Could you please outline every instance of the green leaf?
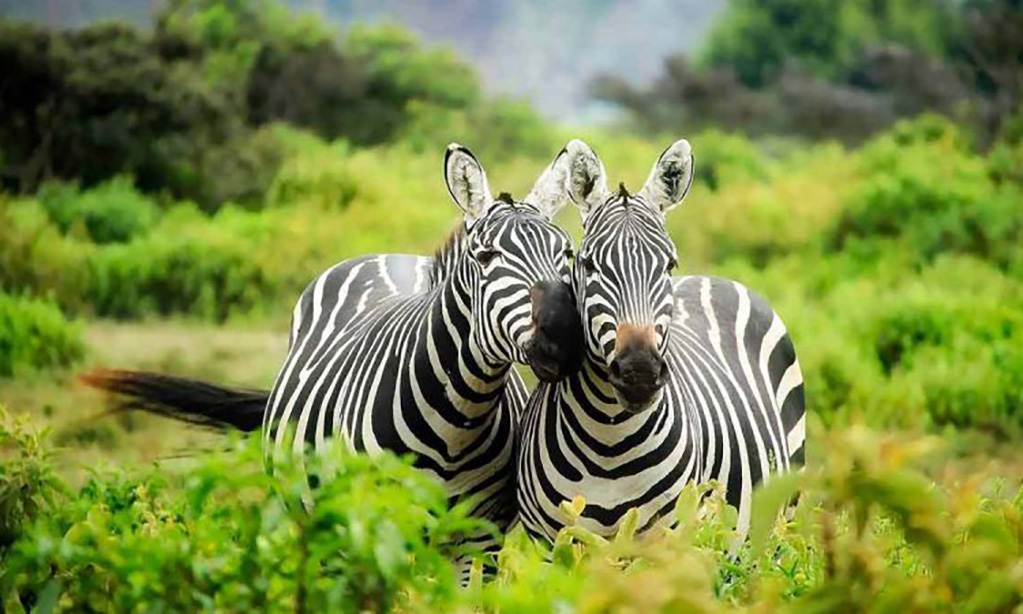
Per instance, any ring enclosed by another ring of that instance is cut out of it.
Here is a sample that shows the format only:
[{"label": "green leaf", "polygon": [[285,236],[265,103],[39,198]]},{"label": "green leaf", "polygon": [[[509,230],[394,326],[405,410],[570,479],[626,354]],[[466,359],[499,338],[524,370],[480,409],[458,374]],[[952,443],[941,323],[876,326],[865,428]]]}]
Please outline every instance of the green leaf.
[{"label": "green leaf", "polygon": [[799,489],[803,479],[803,474],[799,472],[795,472],[772,477],[768,483],[754,492],[752,510],[750,532],[750,539],[753,557],[758,559],[762,554],[768,538],[775,524],[779,510],[789,502]]},{"label": "green leaf", "polygon": [[40,593],[36,605],[32,610],[32,614],[52,614],[59,598],[63,589],[62,584],[56,579],[49,580]]},{"label": "green leaf", "polygon": [[572,536],[568,533],[567,529],[563,529],[556,537],[554,543],[552,553],[552,559],[554,563],[568,569],[572,568],[575,563],[575,554]]},{"label": "green leaf", "polygon": [[631,508],[625,515],[620,522],[618,531],[615,537],[615,542],[622,543],[628,541],[634,538],[639,522],[639,516],[637,508]]}]

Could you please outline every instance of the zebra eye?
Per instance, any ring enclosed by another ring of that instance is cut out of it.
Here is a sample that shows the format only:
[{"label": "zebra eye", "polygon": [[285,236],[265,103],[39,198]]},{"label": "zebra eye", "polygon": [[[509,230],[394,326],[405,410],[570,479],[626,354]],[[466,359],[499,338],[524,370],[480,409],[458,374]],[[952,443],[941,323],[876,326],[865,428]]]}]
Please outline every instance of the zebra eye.
[{"label": "zebra eye", "polygon": [[670,275],[676,268],[678,263],[676,259],[673,258],[669,260],[666,268],[666,272]]},{"label": "zebra eye", "polygon": [[573,261],[575,256],[573,250],[570,248],[566,248],[563,254],[564,254],[564,258],[567,262],[571,262]]},{"label": "zebra eye", "polygon": [[476,254],[476,258],[479,263],[483,266],[487,266],[496,258],[501,254],[496,249],[483,249]]},{"label": "zebra eye", "polygon": [[583,269],[588,272],[595,272],[596,268],[593,259],[589,256],[580,256],[578,262]]}]

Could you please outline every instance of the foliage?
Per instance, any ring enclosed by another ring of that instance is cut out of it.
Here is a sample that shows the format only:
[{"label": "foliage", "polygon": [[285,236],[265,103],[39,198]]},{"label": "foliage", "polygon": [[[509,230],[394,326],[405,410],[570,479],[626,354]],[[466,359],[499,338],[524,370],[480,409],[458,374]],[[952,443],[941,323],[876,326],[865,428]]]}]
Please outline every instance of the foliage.
[{"label": "foliage", "polygon": [[83,227],[87,238],[98,244],[126,241],[136,236],[144,234],[155,224],[159,211],[155,203],[137,191],[129,177],[118,177],[84,192],[74,185],[55,183],[44,184],[39,191],[38,199],[54,223],[63,233],[80,232],[79,228]]},{"label": "foliage", "polygon": [[1023,7],[1013,0],[982,0],[963,2],[920,0],[766,0],[737,0],[731,3],[710,35],[696,64],[681,54],[665,58],[663,73],[651,84],[640,88],[617,75],[604,75],[593,81],[593,95],[623,108],[635,125],[652,132],[677,130],[679,126],[719,127],[752,135],[794,135],[811,139],[834,139],[856,144],[899,121],[926,112],[939,113],[970,124],[985,147],[994,141],[1021,104],[1020,46],[1023,30]]},{"label": "foliage", "polygon": [[960,51],[966,69],[977,88],[985,94],[988,104],[984,112],[984,119],[990,134],[997,135],[1008,128],[1023,106],[1023,64],[1019,61],[1023,53],[1023,5],[1014,0],[968,0],[964,6],[965,33]]},{"label": "foliage", "polygon": [[366,67],[366,89],[369,99],[358,120],[362,128],[353,133],[352,140],[364,143],[377,143],[394,138],[407,122],[411,104],[421,104],[450,109],[468,109],[480,99],[480,84],[472,68],[447,49],[421,49],[416,38],[396,26],[384,26],[376,28],[355,27],[343,42],[348,52]]},{"label": "foliage", "polygon": [[862,243],[880,244],[887,239],[900,240],[908,250],[925,260],[932,259],[938,252],[958,252],[975,254],[1006,268],[1018,253],[1017,247],[1023,236],[1023,221],[1018,214],[1021,193],[1017,187],[1009,185],[998,187],[992,182],[991,173],[984,159],[968,150],[955,129],[941,122],[934,124],[927,119],[897,129],[888,137],[879,139],[863,151],[861,157],[865,180],[857,186],[844,213],[832,233],[832,241],[838,249],[851,241],[859,241],[858,249],[870,249]]},{"label": "foliage", "polygon": [[46,433],[40,433],[28,427],[24,418],[12,418],[4,407],[0,406],[0,561],[5,559],[9,548],[21,536],[23,528],[35,519],[50,513],[56,509],[59,497],[65,493],[64,488],[53,467],[50,449],[44,442]]},{"label": "foliage", "polygon": [[88,278],[83,273],[83,260],[97,248],[91,243],[62,235],[38,201],[7,200],[0,195],[0,290],[10,293],[54,297],[65,309],[74,310],[83,308],[84,293],[88,286]]},{"label": "foliage", "polygon": [[915,0],[895,0],[838,2],[834,0],[814,0],[807,2],[788,0],[750,1],[734,0],[708,39],[704,61],[711,66],[727,66],[733,68],[741,81],[750,87],[761,87],[775,78],[785,62],[793,60],[801,63],[819,77],[836,78],[851,70],[856,56],[866,46],[882,42],[900,44],[916,50],[939,56],[947,54],[955,36],[953,4],[945,1]]},{"label": "foliage", "polygon": [[230,127],[222,97],[173,68],[154,51],[152,43],[143,34],[125,25],[97,25],[61,34],[29,26],[0,23],[0,58],[8,70],[0,95],[9,120],[4,122],[0,137],[6,160],[6,186],[29,192],[51,177],[77,180],[88,186],[121,173],[134,175],[145,190],[160,187],[179,188],[173,175],[175,167],[189,163],[186,134],[203,134],[212,141],[223,137],[223,130]]},{"label": "foliage", "polygon": [[552,126],[525,102],[507,98],[498,97],[481,103],[468,110],[455,110],[434,105],[418,104],[410,106],[410,123],[401,135],[403,143],[407,143],[416,151],[427,153],[437,151],[452,141],[469,144],[476,155],[486,161],[505,161],[517,156],[524,156],[543,161],[562,145],[552,133]]},{"label": "foliage", "polygon": [[410,109],[419,103],[454,110],[473,108],[481,99],[478,79],[471,67],[448,50],[422,47],[415,37],[393,26],[355,29],[337,41],[325,24],[313,17],[291,15],[284,6],[271,0],[250,3],[230,0],[174,0],[162,8],[151,33],[123,24],[92,25],[79,30],[57,31],[0,21],[0,63],[10,67],[0,90],[0,103],[9,117],[0,128],[4,165],[0,179],[6,189],[30,194],[51,178],[80,183],[85,189],[122,174],[134,177],[138,187],[147,193],[170,192],[174,197],[191,199],[210,211],[229,201],[259,206],[282,159],[279,144],[258,129],[268,123],[285,122],[328,139],[343,138],[363,145],[392,141],[411,119]]},{"label": "foliage", "polygon": [[178,312],[186,312],[221,322],[235,309],[253,309],[268,292],[268,282],[256,264],[251,261],[241,241],[225,236],[215,243],[203,242],[194,237],[177,238],[162,233],[153,239],[117,247],[101,252],[91,261],[92,275],[89,299],[97,315],[119,318],[136,317],[149,313],[166,315]]},{"label": "foliage", "polygon": [[253,441],[204,459],[184,473],[97,474],[74,492],[53,476],[47,451],[35,434],[5,417],[0,439],[10,447],[1,467],[0,510],[19,509],[14,539],[1,551],[0,595],[7,611],[195,611],[240,612],[257,611],[595,612],[1005,612],[1023,604],[1023,589],[1018,576],[1023,495],[1001,487],[981,472],[935,482],[934,475],[948,475],[950,452],[934,439],[880,435],[859,426],[813,435],[823,453],[803,472],[775,479],[755,493],[751,538],[737,541],[735,509],[725,503],[721,487],[713,482],[685,487],[672,514],[676,525],[636,536],[636,515],[629,514],[617,536],[609,541],[572,524],[587,503],[580,499],[561,505],[569,524],[549,548],[513,530],[497,558],[497,577],[485,583],[475,574],[468,590],[458,590],[450,561],[452,539],[481,527],[458,509],[449,512],[440,485],[386,454],[372,460],[337,448],[323,456],[307,457],[306,468],[319,478],[311,488],[298,463],[276,464],[274,478],[265,475]]},{"label": "foliage", "polygon": [[[31,601],[51,611],[74,612],[111,609],[128,612],[154,608],[167,612],[223,611],[236,612],[390,611],[404,602],[439,611],[454,598],[453,544],[464,532],[477,530],[480,523],[466,517],[463,509],[447,510],[443,489],[407,464],[389,456],[373,460],[338,449],[325,456],[310,457],[306,463],[278,463],[273,478],[264,473],[256,440],[227,453],[208,458],[186,477],[166,479],[157,473],[142,477],[96,475],[79,490],[60,498],[60,505],[41,513],[37,506],[25,509],[24,533],[3,555],[0,589],[9,611],[20,611]],[[26,465],[43,465],[30,438],[19,436],[12,461],[4,461],[4,476]],[[15,505],[25,491],[4,491],[4,506]],[[320,476],[320,485],[310,490],[303,470]],[[45,496],[54,497],[51,486]]]},{"label": "foliage", "polygon": [[300,202],[307,203],[312,202],[325,209],[344,208],[359,196],[368,182],[362,181],[349,170],[348,157],[350,147],[344,142],[338,142],[328,146],[318,143],[290,157],[274,178],[268,196],[269,204],[281,206]]},{"label": "foliage", "polygon": [[28,370],[53,367],[68,366],[78,360],[85,354],[78,327],[68,322],[58,308],[48,301],[22,298],[0,292],[0,377],[9,376]]}]

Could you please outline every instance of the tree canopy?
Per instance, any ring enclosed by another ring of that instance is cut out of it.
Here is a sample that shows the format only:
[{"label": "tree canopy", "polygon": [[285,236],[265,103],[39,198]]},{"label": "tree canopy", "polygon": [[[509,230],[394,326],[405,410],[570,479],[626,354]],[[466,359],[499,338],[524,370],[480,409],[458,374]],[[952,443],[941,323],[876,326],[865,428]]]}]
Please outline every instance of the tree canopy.
[{"label": "tree canopy", "polygon": [[78,30],[50,30],[32,25],[0,22],[0,62],[6,69],[0,88],[2,182],[5,188],[29,193],[49,179],[74,180],[90,186],[124,173],[134,176],[141,189],[154,192],[168,190],[173,196],[193,199],[205,206],[260,196],[279,159],[272,142],[255,134],[262,125],[284,121],[328,139],[343,138],[356,144],[370,145],[390,140],[410,122],[415,105],[452,109],[467,109],[481,98],[479,80],[472,68],[448,50],[424,48],[414,36],[394,26],[357,29],[340,38],[326,23],[310,15],[294,15],[277,2],[229,0],[172,0],[160,11],[150,32],[119,22],[98,24]]}]

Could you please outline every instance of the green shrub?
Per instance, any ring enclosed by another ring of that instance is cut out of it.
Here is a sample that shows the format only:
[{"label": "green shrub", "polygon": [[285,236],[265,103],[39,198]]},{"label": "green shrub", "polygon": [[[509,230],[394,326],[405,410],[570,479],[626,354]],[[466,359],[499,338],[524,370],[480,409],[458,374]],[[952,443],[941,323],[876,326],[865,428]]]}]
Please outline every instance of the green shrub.
[{"label": "green shrub", "polygon": [[279,141],[279,132],[271,126],[243,133],[227,142],[215,147],[209,147],[199,156],[201,164],[197,199],[207,211],[215,211],[229,203],[236,203],[250,209],[259,209],[265,204],[273,181],[285,158],[285,146]]},{"label": "green shrub", "polygon": [[1007,119],[1003,125],[999,138],[992,148],[988,156],[993,176],[998,182],[1013,182],[1019,185],[1023,185],[1023,109],[1019,109],[1013,116]]},{"label": "green shrub", "polygon": [[694,149],[698,154],[696,175],[694,180],[702,183],[712,190],[741,181],[766,179],[768,175],[768,163],[763,154],[753,142],[741,135],[724,133],[716,130],[709,130],[695,135],[692,141]]},{"label": "green shrub", "polygon": [[232,313],[251,310],[265,303],[266,299],[274,294],[273,281],[269,279],[250,253],[252,246],[246,244],[242,238],[224,236],[177,236],[169,230],[128,244],[110,247],[95,254],[90,261],[91,271],[89,302],[97,315],[118,318],[130,318],[153,314],[165,315],[185,313],[222,322]]},{"label": "green shrub", "polygon": [[842,187],[855,180],[855,168],[848,155],[838,147],[821,146],[779,159],[771,159],[756,153],[748,141],[715,133],[697,134],[693,139],[697,178],[704,174],[709,165],[712,178],[708,183],[697,182],[683,206],[668,215],[668,227],[685,257],[702,266],[741,257],[761,267],[784,255],[812,251],[843,210]]},{"label": "green shrub", "polygon": [[[205,459],[181,475],[161,469],[132,476],[100,471],[73,493],[54,477],[47,451],[34,434],[0,415],[0,441],[14,451],[0,459],[0,506],[10,538],[0,552],[0,601],[8,612],[154,611],[169,612],[488,612],[672,613],[815,612],[830,614],[901,612],[996,614],[1015,611],[1023,602],[1017,571],[1023,542],[1023,491],[990,485],[984,472],[948,478],[942,469],[950,451],[934,439],[878,434],[855,424],[828,432],[811,425],[816,452],[805,471],[776,478],[755,491],[749,540],[737,542],[737,511],[726,504],[720,484],[686,485],[670,513],[678,524],[636,536],[639,516],[629,512],[611,540],[592,534],[576,523],[588,502],[579,498],[554,509],[568,524],[551,546],[531,541],[520,529],[511,532],[498,556],[496,579],[483,584],[475,573],[468,590],[458,590],[452,567],[453,542],[467,532],[485,528],[458,509],[447,510],[443,488],[420,472],[386,454],[374,459],[337,448],[301,463],[277,463],[274,478],[264,474],[257,439]],[[303,469],[318,478],[311,489]]]},{"label": "green shrub", "polygon": [[97,243],[123,242],[144,234],[154,225],[158,217],[158,209],[154,201],[136,190],[130,177],[120,176],[82,192],[76,185],[53,182],[44,184],[38,194],[39,201],[57,226],[63,233],[74,232],[78,224],[83,228],[85,236]]},{"label": "green shrub", "polygon": [[97,247],[91,243],[64,236],[51,222],[37,200],[7,200],[0,196],[0,291],[17,294],[30,294],[52,297],[65,308],[74,311],[82,309],[89,281],[87,258]]},{"label": "green shrub", "polygon": [[[1001,295],[979,291],[963,301],[964,282],[957,287],[926,281],[884,298],[872,316],[877,357],[893,388],[901,391],[904,403],[914,398],[933,424],[990,429],[1006,433],[1017,433],[1023,425],[1023,386],[1019,377],[1023,362],[1023,316],[1003,301],[1020,301],[1023,296],[1018,290],[1009,290]],[[947,275],[955,274],[955,266],[938,266]],[[937,272],[932,270],[924,274],[932,277]]]},{"label": "green shrub", "polygon": [[68,366],[81,358],[85,352],[78,327],[68,322],[56,306],[46,301],[22,298],[0,293],[0,376],[10,376],[23,370],[39,369]]},{"label": "green shrub", "polygon": [[551,125],[536,111],[526,103],[516,99],[499,97],[481,102],[468,109],[453,109],[442,105],[417,102],[409,106],[410,124],[401,134],[401,142],[410,145],[414,151],[429,155],[441,151],[452,141],[467,145],[487,166],[521,156],[542,160],[552,157],[565,143],[553,134]]},{"label": "green shrub", "polygon": [[998,186],[993,182],[986,160],[968,150],[960,133],[948,124],[925,118],[917,122],[904,124],[889,135],[880,138],[859,154],[863,178],[850,194],[846,208],[830,233],[830,248],[840,251],[855,243],[869,255],[883,241],[895,241],[915,255],[920,262],[930,261],[940,253],[955,252],[972,254],[988,259],[1006,269],[1018,253],[1017,247],[1023,235],[1023,210],[1019,206],[1021,192],[1013,185]]},{"label": "green shrub", "polygon": [[20,535],[23,527],[30,525],[38,518],[55,510],[59,497],[63,492],[63,485],[54,470],[51,454],[45,442],[45,433],[40,433],[28,427],[24,417],[12,418],[0,404],[0,562],[3,562],[8,549]]},{"label": "green shrub", "polygon": [[346,142],[340,141],[329,146],[319,143],[289,157],[276,175],[270,187],[267,200],[274,206],[294,205],[301,203],[313,203],[320,207],[341,209],[350,204],[366,187],[365,178],[354,176],[346,162],[350,149]]},{"label": "green shrub", "polygon": [[[185,478],[96,476],[52,514],[27,513],[23,518],[31,529],[4,557],[0,591],[9,606],[18,595],[36,594],[41,602],[50,594],[57,612],[78,612],[103,607],[123,612],[156,609],[166,612],[330,612],[446,611],[457,597],[451,557],[458,551],[452,544],[463,533],[484,528],[459,509],[449,511],[442,487],[405,463],[387,455],[375,460],[342,449],[298,463],[278,463],[273,478],[264,473],[258,438],[228,454],[208,458]],[[323,477],[311,491],[303,470]]]}]

